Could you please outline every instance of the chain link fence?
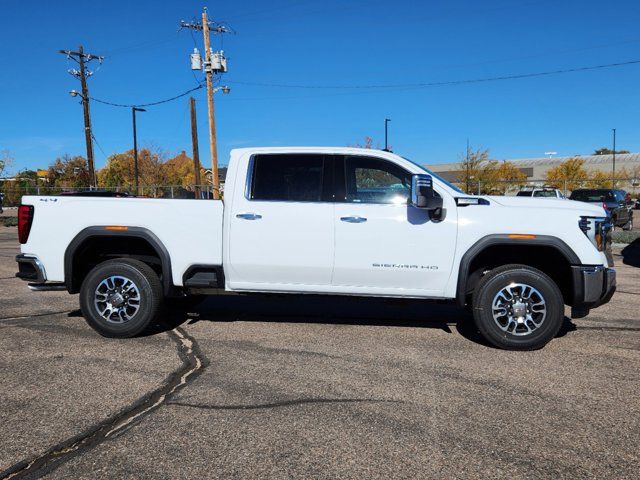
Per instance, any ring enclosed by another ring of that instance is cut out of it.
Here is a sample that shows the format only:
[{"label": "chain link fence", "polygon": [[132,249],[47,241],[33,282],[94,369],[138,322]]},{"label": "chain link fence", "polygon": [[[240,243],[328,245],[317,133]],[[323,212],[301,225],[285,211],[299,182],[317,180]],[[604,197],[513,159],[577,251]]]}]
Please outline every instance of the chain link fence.
[{"label": "chain link fence", "polygon": [[[77,194],[101,196],[130,196],[146,198],[185,199],[213,199],[213,185],[192,185],[188,186],[176,185],[148,185],[140,186],[137,193],[135,186],[131,185],[112,187],[100,187],[93,189],[84,186],[80,187],[54,187],[44,184],[37,185],[33,184],[26,185],[15,182],[2,182],[0,186],[0,192],[3,207],[12,207],[20,205],[22,196],[31,195],[70,195]],[[223,193],[223,185],[221,185],[221,196]]]},{"label": "chain link fence", "polygon": [[[582,180],[568,179],[553,183],[549,183],[542,179],[530,179],[526,181],[502,181],[494,180],[486,182],[471,180],[467,182],[451,182],[458,187],[469,194],[498,195],[512,196],[525,189],[540,188],[556,188],[568,197],[572,191],[578,188],[612,188],[613,183],[611,179],[599,180],[590,179]],[[202,199],[213,198],[213,188],[211,184],[205,185],[148,185],[140,186],[137,193],[135,186],[131,185],[112,187],[100,187],[94,191],[106,195],[121,196],[133,196],[147,198],[186,199]],[[5,181],[0,184],[0,194],[3,198],[2,206],[7,207],[12,207],[20,204],[22,195],[71,195],[75,193],[86,194],[91,191],[88,187],[53,187],[43,183],[37,185]],[[635,199],[640,195],[640,180],[636,178],[616,178],[615,188],[626,190]],[[224,192],[224,184],[221,184],[221,196]]]},{"label": "chain link fence", "polygon": [[614,188],[624,190],[630,194],[633,198],[637,198],[640,194],[640,179],[636,178],[616,178],[615,183],[610,179],[566,179],[556,182],[550,183],[543,179],[529,179],[524,181],[493,180],[485,182],[473,180],[460,182],[456,181],[451,183],[467,193],[479,195],[500,195],[513,196],[522,190],[530,190],[534,188],[541,188],[558,189],[568,198],[573,190],[585,188],[595,189],[600,188]]}]

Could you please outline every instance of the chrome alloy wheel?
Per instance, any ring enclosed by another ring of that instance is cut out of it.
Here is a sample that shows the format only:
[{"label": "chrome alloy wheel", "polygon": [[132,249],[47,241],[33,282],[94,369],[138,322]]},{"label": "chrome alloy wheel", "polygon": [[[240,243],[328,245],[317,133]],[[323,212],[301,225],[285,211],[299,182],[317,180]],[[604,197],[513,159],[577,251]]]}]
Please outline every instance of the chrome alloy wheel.
[{"label": "chrome alloy wheel", "polygon": [[94,298],[94,303],[97,311],[103,318],[109,322],[122,324],[132,319],[136,314],[140,307],[140,293],[136,284],[131,280],[122,276],[110,276],[100,282],[95,291]]},{"label": "chrome alloy wheel", "polygon": [[512,283],[499,291],[495,296],[492,303],[492,313],[494,321],[502,331],[518,336],[525,336],[531,334],[543,324],[546,316],[546,303],[544,298],[540,292],[530,285],[519,283]]}]

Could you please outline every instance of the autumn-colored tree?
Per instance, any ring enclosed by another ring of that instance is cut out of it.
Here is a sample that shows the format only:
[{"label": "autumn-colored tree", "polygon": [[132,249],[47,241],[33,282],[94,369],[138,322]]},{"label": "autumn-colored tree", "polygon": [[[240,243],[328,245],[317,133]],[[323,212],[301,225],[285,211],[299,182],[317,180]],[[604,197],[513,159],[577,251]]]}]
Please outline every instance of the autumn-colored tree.
[{"label": "autumn-colored tree", "polygon": [[555,188],[573,190],[581,187],[588,178],[588,174],[584,167],[585,160],[575,157],[569,159],[554,167],[548,170],[545,175],[545,182]]},{"label": "autumn-colored tree", "polygon": [[610,172],[605,172],[601,170],[590,171],[588,180],[585,185],[590,188],[612,188],[612,177]]},{"label": "autumn-colored tree", "polygon": [[506,161],[501,161],[496,169],[494,173],[497,185],[496,191],[503,195],[509,190],[513,188],[521,188],[526,184],[527,178],[526,174],[512,162]]},{"label": "autumn-colored tree", "polygon": [[457,167],[457,181],[467,193],[490,193],[497,187],[496,176],[496,171],[498,167],[498,162],[494,160],[489,160],[489,149],[480,149],[474,150],[469,148],[466,153],[461,159]]},{"label": "autumn-colored tree", "polygon": [[[381,148],[378,143],[375,148],[373,145],[373,141],[374,142],[373,138],[369,136],[365,136],[363,140],[364,140],[364,143],[359,143],[349,144],[348,147],[358,148],[371,149],[381,149]],[[392,146],[388,146],[389,151],[392,151]]]},{"label": "autumn-colored tree", "polygon": [[[129,190],[133,189],[135,182],[135,174],[133,149],[125,152],[111,155],[107,160],[107,164],[97,174],[99,186],[108,188],[123,187]],[[138,151],[138,161],[139,181],[140,187],[153,187],[150,189],[143,189],[144,194],[156,196],[158,193],[157,186],[168,184],[166,175],[163,166],[164,154],[160,151],[156,149],[143,148]]]},{"label": "autumn-colored tree", "polygon": [[5,196],[3,204],[6,206],[19,204],[23,195],[38,193],[37,172],[30,170],[24,170],[24,171],[17,173],[12,181],[3,182],[2,191]]},{"label": "autumn-colored tree", "polygon": [[[195,174],[193,160],[183,151],[163,164],[168,185],[176,185],[181,186],[188,190],[192,190],[195,183]],[[200,168],[201,183],[205,177],[205,170]]]},{"label": "autumn-colored tree", "polygon": [[67,188],[85,188],[90,186],[90,180],[87,161],[84,157],[78,156],[71,156],[66,154],[61,157],[56,159],[53,164],[49,166],[47,174],[47,179],[49,186]]}]

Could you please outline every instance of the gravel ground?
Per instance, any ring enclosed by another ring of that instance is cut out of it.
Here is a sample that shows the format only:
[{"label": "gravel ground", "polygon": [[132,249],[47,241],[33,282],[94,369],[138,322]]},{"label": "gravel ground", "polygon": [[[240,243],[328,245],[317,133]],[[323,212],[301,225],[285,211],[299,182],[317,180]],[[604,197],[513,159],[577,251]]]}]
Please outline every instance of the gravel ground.
[{"label": "gravel ground", "polygon": [[[37,458],[53,446],[66,447],[37,461],[30,475],[57,478],[504,478],[636,478],[640,467],[640,373],[640,269],[622,264],[620,255],[616,256],[620,287],[612,302],[580,320],[567,320],[557,339],[537,352],[505,352],[485,346],[470,325],[470,317],[450,306],[418,302],[307,296],[237,297],[212,298],[190,314],[166,314],[166,324],[154,335],[125,341],[105,340],[94,333],[77,313],[77,298],[63,293],[30,293],[23,283],[10,277],[15,270],[15,229],[0,229],[0,398],[4,406],[0,416],[0,470]],[[171,385],[180,369],[192,366],[185,385],[166,395],[145,400],[145,395]],[[120,425],[111,436],[95,426]],[[85,444],[64,441],[88,437]]]}]

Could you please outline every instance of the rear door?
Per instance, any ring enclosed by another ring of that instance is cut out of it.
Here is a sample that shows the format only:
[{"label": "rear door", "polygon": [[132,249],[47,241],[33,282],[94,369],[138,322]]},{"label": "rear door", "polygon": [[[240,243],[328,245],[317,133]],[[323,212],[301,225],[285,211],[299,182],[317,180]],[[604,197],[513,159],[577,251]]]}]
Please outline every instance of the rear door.
[{"label": "rear door", "polygon": [[234,190],[229,219],[229,286],[234,289],[293,291],[304,291],[306,286],[330,286],[334,253],[334,236],[333,205],[331,196],[332,182],[332,157],[321,154],[302,154],[254,154],[247,162],[247,182],[244,189],[239,184]]}]

